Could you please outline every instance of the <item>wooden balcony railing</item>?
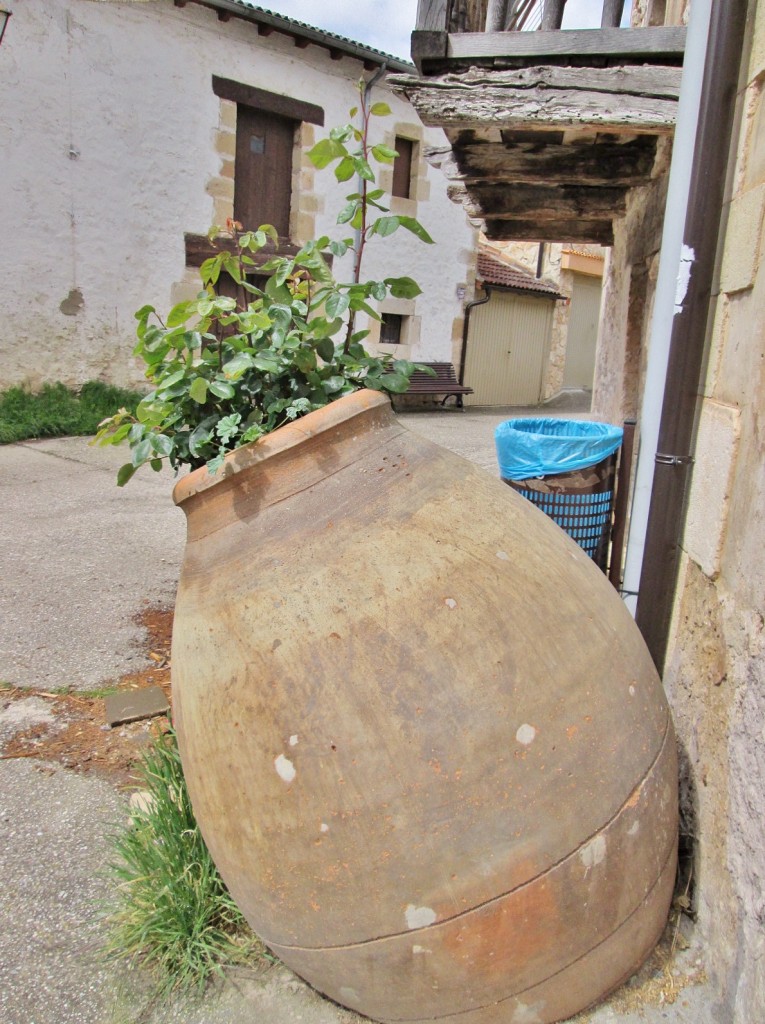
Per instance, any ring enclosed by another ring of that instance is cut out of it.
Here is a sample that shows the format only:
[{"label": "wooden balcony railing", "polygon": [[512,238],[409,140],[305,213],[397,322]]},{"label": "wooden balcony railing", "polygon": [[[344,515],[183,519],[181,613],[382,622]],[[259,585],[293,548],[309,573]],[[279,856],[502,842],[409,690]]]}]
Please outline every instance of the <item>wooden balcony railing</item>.
[{"label": "wooden balcony railing", "polygon": [[506,66],[521,66],[536,58],[560,59],[569,64],[608,64],[616,60],[639,63],[676,65],[684,50],[685,32],[684,27],[619,28],[626,0],[602,0],[601,29],[560,31],[566,0],[419,0],[416,29],[412,36],[412,56],[421,74],[430,74],[457,69],[455,65],[484,64],[501,62]]},{"label": "wooden balcony railing", "polygon": [[[416,30],[457,32],[502,31],[518,31],[527,28],[539,28],[543,30],[557,30],[561,28],[566,0],[419,0]],[[625,0],[603,0],[601,28],[619,27],[625,6]]]}]

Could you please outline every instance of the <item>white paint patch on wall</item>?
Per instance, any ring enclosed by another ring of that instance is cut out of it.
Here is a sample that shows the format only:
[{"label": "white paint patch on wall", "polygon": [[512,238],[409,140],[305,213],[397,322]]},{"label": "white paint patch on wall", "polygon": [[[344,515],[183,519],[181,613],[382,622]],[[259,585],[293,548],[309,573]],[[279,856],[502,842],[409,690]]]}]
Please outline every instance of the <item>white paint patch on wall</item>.
[{"label": "white paint patch on wall", "polygon": [[605,836],[601,835],[597,835],[580,849],[579,856],[582,863],[586,869],[586,874],[591,869],[599,864],[604,860],[607,850],[607,842]]},{"label": "white paint patch on wall", "polygon": [[[6,237],[15,241],[0,251],[0,266],[5,284],[20,300],[6,311],[0,345],[1,385],[59,379],[74,385],[96,376],[122,384],[142,384],[144,375],[132,355],[136,309],[148,302],[164,313],[172,306],[172,291],[186,276],[184,233],[206,234],[213,220],[213,198],[205,188],[221,172],[221,154],[214,148],[221,104],[211,88],[213,74],[305,101],[322,104],[326,129],[345,122],[357,98],[357,81],[372,74],[352,57],[333,62],[327,50],[311,45],[301,50],[278,32],[264,38],[245,20],[218,21],[215,12],[196,5],[91,3],[87,0],[29,0],[15,6],[12,26],[2,43],[0,124],[5,159],[0,211]],[[448,201],[444,176],[432,168],[427,171],[431,199],[418,203],[418,214],[437,243],[426,247],[405,230],[369,245],[364,275],[375,278],[409,272],[424,290],[415,305],[423,323],[417,359],[451,359],[452,328],[462,309],[456,289],[467,273],[461,252],[472,245],[472,231],[461,208]],[[316,213],[316,233],[337,234],[336,217],[353,183],[337,183],[331,171],[317,172],[314,186],[325,199],[323,212]],[[373,119],[381,131],[393,131],[394,123],[418,122],[412,107],[380,82],[372,96],[391,105],[393,117]],[[339,277],[351,275],[351,255],[334,262]],[[426,129],[426,144],[444,144],[441,130]]]},{"label": "white paint patch on wall", "polygon": [[435,911],[428,907],[423,906],[418,907],[413,904],[409,904],[406,909],[405,915],[407,926],[410,930],[427,927],[433,924],[437,919],[437,915]]},{"label": "white paint patch on wall", "polygon": [[284,782],[289,784],[296,778],[296,770],[292,762],[281,753],[275,758],[274,763],[277,773]]},{"label": "white paint patch on wall", "polygon": [[516,733],[516,741],[523,745],[528,746],[533,742],[537,734],[536,728],[530,724],[524,722],[518,729]]},{"label": "white paint patch on wall", "polygon": [[674,313],[675,316],[682,312],[683,304],[689,287],[693,265],[695,261],[695,251],[690,247],[683,243],[678,271]]}]

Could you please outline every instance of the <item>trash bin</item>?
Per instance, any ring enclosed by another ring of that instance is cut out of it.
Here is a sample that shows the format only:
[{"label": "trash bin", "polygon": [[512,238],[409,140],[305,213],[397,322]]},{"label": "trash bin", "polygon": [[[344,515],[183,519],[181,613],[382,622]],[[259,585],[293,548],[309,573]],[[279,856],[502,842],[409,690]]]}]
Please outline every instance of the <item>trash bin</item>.
[{"label": "trash bin", "polygon": [[617,452],[622,442],[623,429],[609,424],[576,420],[523,418],[505,421],[496,428],[495,438],[500,474],[503,480],[547,514],[579,544],[603,571],[607,570],[609,546],[614,503]]}]

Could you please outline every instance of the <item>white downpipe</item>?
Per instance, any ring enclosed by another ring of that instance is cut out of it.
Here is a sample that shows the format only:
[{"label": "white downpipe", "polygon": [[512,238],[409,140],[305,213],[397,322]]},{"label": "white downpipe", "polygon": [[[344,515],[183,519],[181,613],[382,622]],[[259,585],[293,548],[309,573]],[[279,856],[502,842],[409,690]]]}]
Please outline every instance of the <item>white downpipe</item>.
[{"label": "white downpipe", "polygon": [[673,319],[684,298],[695,256],[683,243],[712,5],[713,0],[692,0],[669,179],[659,267],[650,334],[643,399],[640,417],[640,441],[625,562],[623,590],[627,607],[635,616],[643,560],[666,378]]}]

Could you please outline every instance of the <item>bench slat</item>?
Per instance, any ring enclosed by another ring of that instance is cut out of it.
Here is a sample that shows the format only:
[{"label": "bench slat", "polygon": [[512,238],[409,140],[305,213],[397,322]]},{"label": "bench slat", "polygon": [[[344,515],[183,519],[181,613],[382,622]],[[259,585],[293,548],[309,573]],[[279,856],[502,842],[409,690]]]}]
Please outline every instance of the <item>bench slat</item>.
[{"label": "bench slat", "polygon": [[421,365],[431,367],[435,373],[434,378],[423,371],[415,370],[411,375],[409,387],[404,394],[440,394],[445,395],[444,402],[453,395],[457,398],[457,404],[461,406],[461,396],[473,393],[473,388],[460,384],[457,378],[453,364],[441,362],[421,363]]}]

